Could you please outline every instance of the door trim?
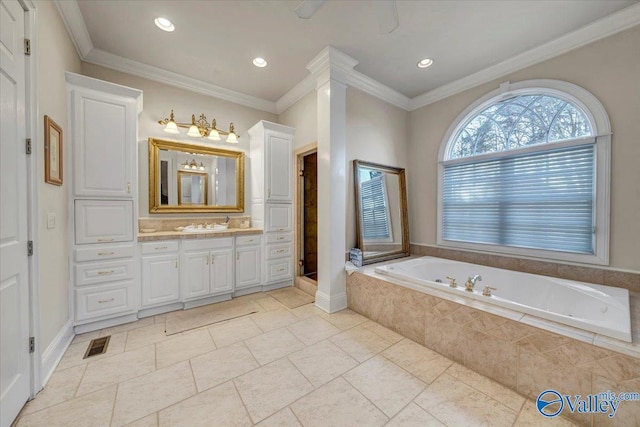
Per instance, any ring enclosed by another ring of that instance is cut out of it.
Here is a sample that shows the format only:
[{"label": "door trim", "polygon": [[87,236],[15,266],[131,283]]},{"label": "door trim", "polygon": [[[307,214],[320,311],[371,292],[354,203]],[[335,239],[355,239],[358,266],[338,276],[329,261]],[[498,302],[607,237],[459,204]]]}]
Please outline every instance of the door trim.
[{"label": "door trim", "polygon": [[294,172],[294,206],[295,210],[293,226],[294,232],[294,283],[296,283],[303,275],[298,264],[298,259],[304,259],[304,249],[303,245],[304,227],[303,215],[304,191],[304,179],[298,175],[298,171],[303,163],[305,156],[318,152],[318,145],[317,141],[300,148],[295,151]]},{"label": "door trim", "polygon": [[[42,352],[40,338],[39,286],[40,282],[38,265],[39,253],[38,224],[39,220],[38,199],[38,167],[41,163],[41,156],[38,149],[34,149],[27,159],[27,234],[34,243],[34,254],[28,258],[29,286],[29,304],[30,336],[35,337],[35,351],[30,356],[30,368],[31,398],[35,397],[36,393],[42,389],[42,377],[41,360]],[[39,113],[38,108],[37,67],[38,50],[37,41],[37,11],[33,0],[18,0],[24,10],[25,26],[25,37],[31,40],[31,56],[25,56],[25,81],[26,85],[25,104],[26,138],[31,138],[36,147],[41,133],[38,129],[38,121]]]}]

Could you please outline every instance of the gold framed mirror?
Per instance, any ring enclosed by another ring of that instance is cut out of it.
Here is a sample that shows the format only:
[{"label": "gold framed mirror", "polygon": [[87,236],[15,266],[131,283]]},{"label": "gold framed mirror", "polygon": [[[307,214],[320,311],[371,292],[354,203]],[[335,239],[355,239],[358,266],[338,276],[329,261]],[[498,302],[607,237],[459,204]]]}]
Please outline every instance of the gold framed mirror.
[{"label": "gold framed mirror", "polygon": [[363,265],[402,257],[410,256],[405,169],[358,160],[353,160],[356,206],[356,235],[357,247],[362,251],[363,259]]},{"label": "gold framed mirror", "polygon": [[244,212],[244,152],[181,142],[149,138],[149,213],[182,213],[189,212],[212,213],[223,213]]}]

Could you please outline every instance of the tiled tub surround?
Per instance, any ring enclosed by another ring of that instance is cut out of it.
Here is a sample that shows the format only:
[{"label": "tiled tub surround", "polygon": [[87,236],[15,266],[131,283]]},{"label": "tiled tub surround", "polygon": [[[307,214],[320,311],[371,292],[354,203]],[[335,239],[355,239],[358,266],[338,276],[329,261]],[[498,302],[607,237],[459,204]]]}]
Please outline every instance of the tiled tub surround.
[{"label": "tiled tub surround", "polygon": [[411,244],[410,251],[412,255],[425,256],[430,256],[483,265],[505,269],[560,278],[623,288],[636,292],[640,292],[640,273],[606,268],[580,266],[540,260],[535,260],[462,250],[427,245]]},{"label": "tiled tub surround", "polygon": [[[508,309],[517,312],[504,315],[528,323],[536,318],[542,318],[598,334],[631,343],[629,291],[625,289],[513,271],[440,258],[426,256],[408,259],[404,261],[375,267],[376,273],[383,274],[406,282],[408,287],[419,291],[428,288],[451,294],[454,297],[474,300],[479,303]],[[477,278],[474,289],[468,291],[466,279]],[[527,314],[532,317],[522,317],[521,313]],[[461,283],[451,285],[456,280]]]},{"label": "tiled tub surround", "polygon": [[192,224],[216,224],[225,222],[225,216],[219,216],[215,217],[177,218],[155,219],[157,218],[139,218],[138,223],[139,230],[146,229],[155,229],[156,231],[152,233],[144,233],[140,232],[138,235],[138,241],[142,242],[147,241],[179,239],[199,239],[217,237],[225,237],[250,234],[262,234],[263,230],[256,228],[244,228],[242,224],[251,223],[251,216],[237,216],[229,218],[229,229],[222,231],[217,231],[190,233],[175,230],[176,227],[183,227]]},{"label": "tiled tub surround", "polygon": [[[597,338],[594,334],[585,331],[571,338],[557,333],[535,327],[505,316],[508,311],[498,308],[494,311],[498,315],[465,305],[463,301],[455,302],[445,295],[438,297],[404,287],[393,279],[377,275],[370,266],[349,276],[347,280],[348,305],[350,309],[467,367],[533,399],[542,391],[551,388],[563,393],[586,395],[610,390],[616,392],[640,392],[640,323],[640,296],[632,293],[631,299],[633,344],[620,345],[619,350],[625,353],[613,351],[617,340]],[[637,426],[640,422],[640,402],[623,402],[613,420],[604,415],[570,414],[568,410],[563,411],[582,425],[591,426],[609,425],[624,426]],[[575,328],[555,324],[558,331],[576,332]],[[554,323],[540,320],[540,324],[553,327]]]}]

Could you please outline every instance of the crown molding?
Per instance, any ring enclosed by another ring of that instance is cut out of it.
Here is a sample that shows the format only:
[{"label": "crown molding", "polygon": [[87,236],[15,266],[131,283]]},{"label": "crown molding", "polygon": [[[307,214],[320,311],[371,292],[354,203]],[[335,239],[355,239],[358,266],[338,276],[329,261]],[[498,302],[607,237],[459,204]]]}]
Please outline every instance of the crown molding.
[{"label": "crown molding", "polygon": [[316,79],[312,75],[308,75],[291,89],[276,101],[276,110],[279,115],[315,89],[316,85]]},{"label": "crown molding", "polygon": [[350,73],[359,62],[355,59],[332,46],[327,46],[315,57],[310,61],[306,67],[312,75],[317,76],[326,70],[331,67],[341,71],[346,74]]},{"label": "crown molding", "polygon": [[276,104],[270,101],[235,91],[190,77],[132,60],[95,48],[87,55],[84,61],[90,63],[151,80],[194,92],[218,98],[227,101],[268,112],[277,114]]},{"label": "crown molding", "polygon": [[72,40],[80,58],[82,60],[92,51],[94,47],[77,1],[75,0],[68,0],[64,1],[60,0],[54,0],[54,3],[58,10],[61,17]]},{"label": "crown molding", "polygon": [[403,94],[389,87],[366,75],[355,70],[352,70],[347,77],[347,84],[364,92],[405,110],[409,111],[411,99]]},{"label": "crown molding", "polygon": [[605,17],[552,41],[527,51],[480,71],[422,94],[411,99],[409,111],[415,110],[466,90],[491,81],[511,73],[536,64],[625,30],[640,24],[640,4],[635,4]]},{"label": "crown molding", "polygon": [[280,114],[315,89],[319,75],[331,66],[347,84],[364,92],[405,110],[412,111],[508,74],[544,61],[640,24],[640,3],[630,6],[559,38],[475,73],[412,98],[407,96],[353,69],[359,62],[330,45],[324,48],[306,67],[311,73],[275,102],[256,97],[228,89],[200,80],[128,59],[94,48],[78,4],[76,0],[53,0],[69,33],[80,58],[84,61],[173,86],[275,114]]},{"label": "crown molding", "polygon": [[78,4],[77,0],[54,0],[56,6],[78,53],[82,61],[90,63],[169,85],[194,92],[214,97],[241,105],[272,113],[277,114],[276,104],[271,101],[249,95],[176,73],[119,56],[94,47]]}]

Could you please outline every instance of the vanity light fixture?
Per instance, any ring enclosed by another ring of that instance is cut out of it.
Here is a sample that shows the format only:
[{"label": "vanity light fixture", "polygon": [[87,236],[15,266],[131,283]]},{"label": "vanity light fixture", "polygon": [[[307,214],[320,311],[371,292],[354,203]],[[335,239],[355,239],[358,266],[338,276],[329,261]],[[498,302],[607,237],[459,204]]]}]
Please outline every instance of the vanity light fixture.
[{"label": "vanity light fixture", "polygon": [[423,69],[421,68],[426,68],[430,67],[434,63],[433,59],[430,58],[426,58],[421,60],[417,63],[417,67]]},{"label": "vanity light fixture", "polygon": [[216,127],[216,119],[212,120],[211,124],[208,123],[205,115],[202,113],[197,121],[195,115],[192,115],[191,123],[184,123],[176,122],[173,109],[171,112],[169,118],[166,118],[157,122],[165,127],[164,131],[171,134],[180,134],[179,128],[184,128],[188,129],[187,136],[195,138],[203,138],[205,137],[213,141],[221,141],[222,139],[221,135],[226,137],[226,143],[238,143],[239,136],[235,131],[234,123],[230,123],[229,130],[228,132],[221,130]]},{"label": "vanity light fixture", "polygon": [[162,30],[168,32],[173,32],[175,29],[175,27],[171,21],[166,18],[163,17],[159,17],[154,20],[155,25]]},{"label": "vanity light fixture", "polygon": [[205,167],[201,161],[199,167],[196,162],[195,159],[191,159],[193,160],[190,162],[185,161],[181,166],[185,169],[190,169],[194,170],[198,169],[201,170],[205,170]]}]

